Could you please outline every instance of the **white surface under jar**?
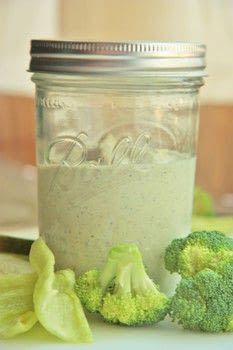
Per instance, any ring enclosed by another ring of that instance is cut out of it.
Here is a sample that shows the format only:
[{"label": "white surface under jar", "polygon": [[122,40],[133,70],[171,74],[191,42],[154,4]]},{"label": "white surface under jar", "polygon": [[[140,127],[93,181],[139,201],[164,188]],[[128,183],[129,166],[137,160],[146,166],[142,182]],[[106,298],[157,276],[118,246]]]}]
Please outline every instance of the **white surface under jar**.
[{"label": "white surface under jar", "polygon": [[72,267],[79,273],[102,265],[110,248],[118,243],[127,242],[136,243],[142,251],[144,260],[149,273],[161,286],[162,290],[169,291],[172,279],[165,270],[163,264],[164,249],[173,238],[190,233],[195,164],[195,156],[198,122],[198,91],[203,82],[205,49],[203,45],[184,43],[142,43],[138,42],[126,43],[91,43],[32,40],[30,71],[34,72],[32,79],[36,84],[37,137],[39,219],[39,231],[53,251],[59,268]]}]

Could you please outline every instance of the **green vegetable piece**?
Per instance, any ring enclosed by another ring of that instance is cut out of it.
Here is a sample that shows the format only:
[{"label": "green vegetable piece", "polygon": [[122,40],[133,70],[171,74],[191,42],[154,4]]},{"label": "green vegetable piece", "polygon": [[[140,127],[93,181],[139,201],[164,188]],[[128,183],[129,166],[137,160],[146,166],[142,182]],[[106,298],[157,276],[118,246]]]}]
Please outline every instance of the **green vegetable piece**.
[{"label": "green vegetable piece", "polygon": [[214,204],[212,196],[208,192],[204,191],[201,187],[195,187],[194,194],[193,211],[193,215],[195,215],[200,216],[198,215],[205,216],[213,216],[215,215],[215,211]]},{"label": "green vegetable piece", "polygon": [[192,221],[192,231],[200,231],[204,230],[213,231],[219,231],[224,233],[228,235],[233,235],[233,217],[231,216],[210,217],[198,216],[193,216]]},{"label": "green vegetable piece", "polygon": [[97,312],[100,307],[101,307],[103,295],[103,291],[99,283],[100,273],[98,270],[90,270],[79,277],[75,286],[75,290],[78,296],[88,311],[93,312]]},{"label": "green vegetable piece", "polygon": [[195,275],[187,278],[183,278],[177,287],[176,292],[171,301],[170,315],[173,321],[178,321],[185,329],[198,330],[209,332],[220,332],[233,331],[233,263],[223,264],[218,272],[207,269],[199,272]]},{"label": "green vegetable piece", "polygon": [[119,323],[127,325],[135,325],[152,324],[161,321],[165,317],[168,312],[169,306],[169,300],[157,287],[147,274],[145,270],[140,252],[135,244],[121,244],[111,249],[108,255],[107,262],[101,271],[91,270],[79,277],[76,283],[75,290],[83,303],[90,312],[99,312],[106,321],[113,323]]},{"label": "green vegetable piece", "polygon": [[166,249],[165,254],[165,266],[171,273],[176,272],[180,274],[183,277],[193,276],[198,272],[206,268],[209,268],[213,270],[217,270],[220,263],[233,260],[233,239],[224,235],[223,233],[216,231],[202,231],[198,232],[194,232],[183,238],[178,238],[173,240]]},{"label": "green vegetable piece", "polygon": [[10,338],[22,333],[26,332],[32,328],[37,321],[37,318],[33,310],[34,309],[33,302],[33,292],[37,276],[33,273],[18,275],[20,274],[10,274],[0,275],[0,338]]},{"label": "green vegetable piece", "polygon": [[35,310],[38,319],[45,329],[56,336],[68,342],[92,342],[92,335],[80,302],[74,291],[75,277],[74,273],[70,269],[54,272],[54,267],[55,261],[52,253],[42,239],[40,238],[32,244],[30,255],[30,260],[32,267],[38,274],[38,279],[36,283],[33,297]]},{"label": "green vegetable piece", "polygon": [[0,253],[0,275],[3,274],[21,274],[28,273],[32,272],[32,270],[27,256],[20,255],[8,253]]}]

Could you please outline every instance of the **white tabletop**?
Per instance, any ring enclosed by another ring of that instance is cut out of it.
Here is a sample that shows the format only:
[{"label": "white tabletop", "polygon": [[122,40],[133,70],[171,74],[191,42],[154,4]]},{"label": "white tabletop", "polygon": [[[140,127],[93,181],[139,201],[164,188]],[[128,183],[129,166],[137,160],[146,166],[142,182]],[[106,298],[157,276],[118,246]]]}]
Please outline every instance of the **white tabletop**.
[{"label": "white tabletop", "polygon": [[94,340],[93,344],[67,344],[48,334],[39,324],[26,334],[22,335],[10,340],[0,341],[0,350],[28,350],[33,348],[33,350],[76,350],[82,348],[93,350],[170,350],[221,350],[233,350],[233,333],[219,334],[209,334],[198,332],[191,332],[183,329],[167,320],[162,322],[158,325],[146,327],[129,327],[117,326],[106,324],[101,321],[92,320],[90,324],[93,331]]}]

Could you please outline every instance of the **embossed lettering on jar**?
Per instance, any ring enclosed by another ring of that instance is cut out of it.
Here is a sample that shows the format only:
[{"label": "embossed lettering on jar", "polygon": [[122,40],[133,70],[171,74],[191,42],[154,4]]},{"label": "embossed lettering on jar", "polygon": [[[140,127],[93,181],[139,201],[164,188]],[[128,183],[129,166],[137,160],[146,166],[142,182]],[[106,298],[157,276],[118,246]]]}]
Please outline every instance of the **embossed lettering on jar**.
[{"label": "embossed lettering on jar", "polygon": [[34,72],[32,80],[36,83],[39,224],[39,231],[55,254],[58,268],[71,267],[79,273],[94,267],[101,266],[110,247],[123,242],[135,242],[141,250],[149,273],[162,287],[165,292],[171,290],[167,283],[168,276],[163,266],[163,255],[166,245],[175,237],[188,234],[190,230],[196,155],[196,145],[198,122],[198,97],[199,87],[203,84],[205,49],[203,45],[183,43],[91,43],[39,41],[35,40],[32,43],[30,70]]}]

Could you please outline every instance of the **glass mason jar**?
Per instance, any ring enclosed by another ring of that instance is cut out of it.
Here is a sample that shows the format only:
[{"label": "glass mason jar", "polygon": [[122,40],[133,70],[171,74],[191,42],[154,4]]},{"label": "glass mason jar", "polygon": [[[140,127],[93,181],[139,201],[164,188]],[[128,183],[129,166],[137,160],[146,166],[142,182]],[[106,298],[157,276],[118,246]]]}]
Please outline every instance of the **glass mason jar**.
[{"label": "glass mason jar", "polygon": [[30,72],[34,72],[32,79],[36,84],[37,146],[39,221],[39,232],[54,252],[58,268],[72,267],[79,273],[102,265],[110,248],[120,243],[128,242],[137,244],[141,250],[145,264],[151,277],[161,284],[163,291],[168,291],[171,280],[164,268],[163,257],[165,248],[173,238],[186,235],[190,232],[195,168],[195,156],[198,122],[198,88],[203,84],[205,49],[203,45],[184,43],[95,43],[47,41],[32,40]]}]

